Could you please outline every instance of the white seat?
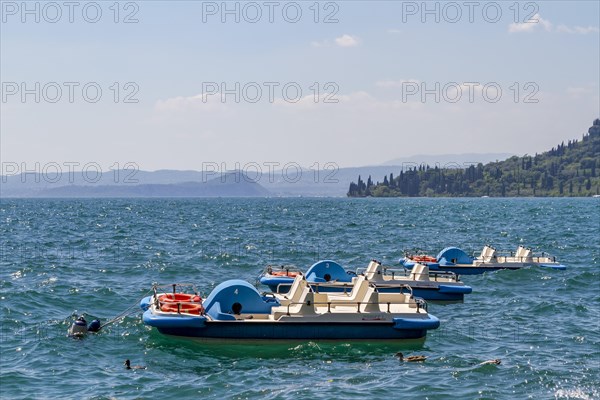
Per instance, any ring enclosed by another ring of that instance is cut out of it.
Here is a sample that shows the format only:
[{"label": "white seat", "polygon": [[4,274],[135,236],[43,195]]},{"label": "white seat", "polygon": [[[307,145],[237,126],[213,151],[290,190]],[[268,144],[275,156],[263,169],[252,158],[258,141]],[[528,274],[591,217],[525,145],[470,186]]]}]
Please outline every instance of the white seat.
[{"label": "white seat", "polygon": [[495,261],[496,257],[496,250],[486,245],[483,250],[481,254],[482,261],[485,262],[490,262]]},{"label": "white seat", "polygon": [[411,301],[410,293],[378,293],[378,300],[382,305],[384,311],[387,311],[387,304],[389,301],[391,308],[395,304],[407,304],[411,308],[416,308],[416,303],[413,298]]},{"label": "white seat", "polygon": [[517,260],[521,262],[530,261],[532,261],[533,258],[531,249],[526,248],[522,246],[519,246],[517,252]]},{"label": "white seat", "polygon": [[421,264],[415,264],[410,273],[409,278],[412,280],[425,281],[429,281],[429,270],[428,266]]},{"label": "white seat", "polygon": [[277,320],[282,316],[287,315],[301,315],[303,316],[316,314],[315,306],[314,301],[315,293],[313,293],[307,284],[303,291],[302,290],[302,295],[297,302],[288,303],[287,305],[283,305],[278,307],[273,307],[271,311],[272,311],[274,319]]},{"label": "white seat", "polygon": [[345,293],[341,294],[335,293],[328,293],[329,301],[344,302],[351,302],[355,303],[361,301],[359,302],[364,302],[364,299],[370,286],[369,283],[363,275],[358,276],[350,293]]},{"label": "white seat", "polygon": [[382,266],[379,262],[371,261],[366,269],[364,274],[367,280],[383,281],[384,280],[382,270]]},{"label": "white seat", "polygon": [[[382,310],[380,304],[379,294],[373,287],[369,287],[365,296],[364,300],[361,305],[361,312],[381,312]],[[387,311],[387,304],[385,309]]]},{"label": "white seat", "polygon": [[295,277],[295,278],[287,294],[286,295],[278,296],[281,305],[285,305],[286,306],[290,303],[297,303],[300,301],[301,297],[306,295],[306,290],[308,287],[307,283],[303,275],[299,275]]}]

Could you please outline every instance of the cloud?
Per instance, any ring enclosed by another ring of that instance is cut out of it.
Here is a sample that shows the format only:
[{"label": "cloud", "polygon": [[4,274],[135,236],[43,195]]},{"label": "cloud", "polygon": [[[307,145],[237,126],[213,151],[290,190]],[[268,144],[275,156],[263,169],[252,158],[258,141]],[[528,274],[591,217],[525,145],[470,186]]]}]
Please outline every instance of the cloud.
[{"label": "cloud", "polygon": [[[444,98],[449,102],[456,101],[456,102],[465,101],[469,101],[472,99],[481,99],[484,92],[484,85],[477,83],[462,83],[457,85],[451,84],[443,85],[442,88]],[[498,93],[498,89],[494,86],[490,86],[486,91],[485,95],[495,98],[497,96],[501,96],[501,93]]]},{"label": "cloud", "polygon": [[418,84],[422,81],[414,79],[402,79],[400,80],[388,80],[378,81],[374,84],[378,87],[387,88],[401,88],[407,83],[414,83]]},{"label": "cloud", "polygon": [[320,48],[329,47],[335,45],[341,47],[355,47],[359,45],[360,41],[358,37],[347,34],[345,34],[336,38],[332,41],[327,39],[319,41],[317,40],[310,43],[312,47]]},{"label": "cloud", "polygon": [[329,47],[330,45],[329,41],[325,40],[321,41],[313,41],[311,42],[311,46],[319,48],[324,47]]},{"label": "cloud", "polygon": [[284,107],[296,108],[301,109],[310,109],[319,107],[323,104],[327,104],[333,100],[333,104],[338,103],[339,99],[334,96],[330,100],[327,94],[321,94],[317,95],[313,94],[314,95],[306,95],[297,100],[292,101],[281,98],[276,98],[273,103],[275,106]]},{"label": "cloud", "polygon": [[165,100],[158,100],[155,104],[154,109],[158,112],[177,112],[194,110],[192,111],[208,111],[206,112],[226,111],[227,109],[225,102],[221,101],[220,93],[203,93],[193,96],[180,96],[169,98]]},{"label": "cloud", "polygon": [[358,46],[359,42],[358,38],[347,34],[345,34],[340,37],[334,39],[337,46],[344,47],[353,47]]},{"label": "cloud", "polygon": [[565,91],[568,98],[576,100],[587,100],[591,103],[598,103],[598,87],[597,83],[593,82],[579,86],[568,86]]},{"label": "cloud", "polygon": [[533,16],[530,20],[523,23],[511,23],[508,28],[509,33],[515,33],[532,32],[536,30],[539,26],[543,27],[545,31],[551,32],[552,31],[560,33],[577,34],[585,35],[591,33],[599,33],[600,31],[599,27],[589,26],[585,27],[577,26],[570,27],[564,24],[558,25],[554,30],[553,24],[549,21],[541,17],[539,13]]},{"label": "cloud", "polygon": [[365,91],[358,91],[347,94],[337,94],[331,98],[336,100],[335,104],[328,104],[325,100],[325,95],[317,96],[309,95],[302,97],[298,102],[292,103],[279,98],[275,100],[274,105],[278,107],[301,112],[309,110],[323,110],[327,112],[337,111],[348,112],[353,115],[359,114],[365,110],[385,112],[396,110],[420,110],[424,108],[424,104],[418,99],[408,101],[394,100],[381,100]]},{"label": "cloud", "polygon": [[551,31],[552,27],[552,23],[549,21],[542,18],[539,14],[535,14],[533,18],[534,22],[536,20],[540,21],[538,23],[542,25],[546,31]]},{"label": "cloud", "polygon": [[540,25],[547,31],[552,31],[552,23],[547,20],[542,18],[538,12],[534,16],[527,21],[522,23],[511,23],[508,28],[509,33],[515,33],[532,32],[536,30]]},{"label": "cloud", "polygon": [[589,27],[583,27],[579,26],[569,27],[565,25],[560,25],[556,28],[557,32],[573,34],[583,34],[583,35],[591,33],[599,33],[600,29],[597,27],[587,26]]}]

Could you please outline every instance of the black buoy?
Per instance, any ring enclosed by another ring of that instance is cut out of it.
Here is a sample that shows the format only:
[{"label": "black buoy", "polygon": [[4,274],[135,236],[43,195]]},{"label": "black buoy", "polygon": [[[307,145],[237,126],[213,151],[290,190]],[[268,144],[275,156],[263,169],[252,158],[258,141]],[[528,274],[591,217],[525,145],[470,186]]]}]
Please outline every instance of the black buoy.
[{"label": "black buoy", "polygon": [[96,319],[92,321],[91,322],[87,327],[87,331],[90,332],[96,333],[97,332],[101,329],[101,325],[100,320]]}]

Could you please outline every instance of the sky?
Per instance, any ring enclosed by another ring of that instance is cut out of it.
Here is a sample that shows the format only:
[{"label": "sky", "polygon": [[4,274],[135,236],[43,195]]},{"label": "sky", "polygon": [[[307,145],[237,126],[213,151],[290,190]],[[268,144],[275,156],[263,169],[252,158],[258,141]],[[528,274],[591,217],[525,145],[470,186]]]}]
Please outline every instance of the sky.
[{"label": "sky", "polygon": [[377,165],[399,157],[421,154],[506,153],[521,155],[545,151],[565,140],[579,139],[600,113],[600,1],[477,2],[345,1],[250,2],[154,1],[41,2],[2,1],[0,33],[1,78],[0,153],[3,174],[44,169],[48,166],[79,169],[92,164],[104,170],[133,166],[143,170],[175,169],[200,170],[209,165],[229,170],[251,165],[282,167],[291,163],[305,167]]}]

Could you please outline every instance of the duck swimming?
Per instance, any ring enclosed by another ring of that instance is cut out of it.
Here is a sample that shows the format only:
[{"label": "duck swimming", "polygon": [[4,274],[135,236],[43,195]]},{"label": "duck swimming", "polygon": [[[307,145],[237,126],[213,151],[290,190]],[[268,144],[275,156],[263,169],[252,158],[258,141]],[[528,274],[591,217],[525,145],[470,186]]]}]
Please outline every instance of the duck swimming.
[{"label": "duck swimming", "polygon": [[130,364],[130,360],[128,359],[126,359],[124,363],[126,369],[130,370],[131,369],[146,369],[146,366],[138,366],[140,365],[135,366],[131,366]]},{"label": "duck swimming", "polygon": [[501,364],[501,360],[499,359],[495,359],[491,360],[488,360],[483,362],[479,364],[480,366],[485,365],[499,365]]},{"label": "duck swimming", "polygon": [[394,355],[399,358],[399,361],[416,362],[421,362],[426,360],[428,358],[425,356],[419,355],[409,356],[405,358],[402,352],[399,352]]}]

